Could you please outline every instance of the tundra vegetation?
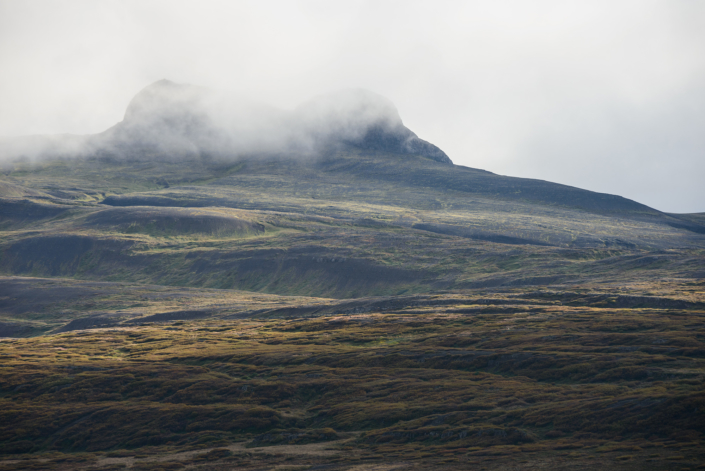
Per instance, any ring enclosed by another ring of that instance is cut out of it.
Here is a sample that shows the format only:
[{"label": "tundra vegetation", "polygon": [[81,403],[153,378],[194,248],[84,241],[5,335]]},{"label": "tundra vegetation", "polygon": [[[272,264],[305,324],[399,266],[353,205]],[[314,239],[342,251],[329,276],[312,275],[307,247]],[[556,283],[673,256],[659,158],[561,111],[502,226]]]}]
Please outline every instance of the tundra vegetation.
[{"label": "tundra vegetation", "polygon": [[5,161],[0,180],[0,459],[0,470],[355,469],[694,469],[705,466],[705,222],[704,214],[665,214],[630,200],[541,181],[504,177],[451,164],[442,152],[399,125],[392,129],[376,127],[338,140],[317,142],[310,154],[276,152],[227,155],[207,147],[181,156],[130,135],[129,122],[82,146],[82,154]]}]

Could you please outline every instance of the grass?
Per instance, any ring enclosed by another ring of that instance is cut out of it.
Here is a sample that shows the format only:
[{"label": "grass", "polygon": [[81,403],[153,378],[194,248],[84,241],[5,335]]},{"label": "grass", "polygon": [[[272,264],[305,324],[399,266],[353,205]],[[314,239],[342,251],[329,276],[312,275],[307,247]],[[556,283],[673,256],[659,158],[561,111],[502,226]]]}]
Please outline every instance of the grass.
[{"label": "grass", "polygon": [[101,158],[55,161],[5,168],[0,203],[0,409],[0,469],[317,469],[421,469],[594,468],[652,469],[695,468],[705,463],[703,440],[705,417],[705,294],[701,216],[663,214],[622,198],[434,163],[417,156],[396,156],[349,149],[308,162],[262,160],[122,161]]},{"label": "grass", "polygon": [[[353,297],[493,286],[630,278],[650,282],[677,273],[697,272],[701,254],[697,248],[655,249],[647,245],[635,248],[596,246],[576,248],[557,240],[555,246],[504,244],[489,241],[494,213],[442,212],[414,211],[414,217],[424,228],[448,232],[448,227],[461,227],[467,232],[473,224],[483,228],[477,234],[468,236],[438,233],[407,226],[406,222],[370,224],[365,216],[376,210],[381,217],[409,219],[392,206],[357,207],[343,203],[326,206],[347,212],[345,217],[304,216],[310,208],[297,208],[301,213],[273,213],[268,210],[178,208],[164,209],[86,207],[63,209],[62,218],[35,204],[49,216],[31,222],[17,221],[17,229],[1,233],[0,242],[4,255],[0,260],[0,269],[8,274],[28,274],[34,276],[60,276],[169,285],[237,289],[283,294],[334,297]],[[635,222],[628,235],[620,222],[594,216],[591,224],[610,234],[608,238],[625,239],[638,233],[641,241],[669,237],[683,238],[683,233],[654,224]],[[538,216],[523,223],[514,215],[493,230],[505,237],[525,238],[534,236],[516,229],[542,219]],[[543,218],[550,225],[578,225],[575,213]],[[507,234],[507,225],[515,229]],[[686,243],[675,239],[674,244]]]},{"label": "grass", "polygon": [[[584,463],[594,454],[609,455],[614,462],[628,462],[655,469],[674,457],[703,460],[702,436],[705,413],[705,340],[697,327],[705,321],[702,294],[695,294],[685,309],[659,308],[664,299],[653,297],[654,305],[629,308],[602,306],[600,297],[586,285],[578,302],[573,292],[534,292],[519,289],[489,294],[480,292],[430,297],[382,311],[298,318],[264,311],[259,318],[227,319],[227,308],[213,318],[130,325],[3,341],[1,347],[0,440],[7,456],[43,456],[47,453],[87,453],[96,460],[111,450],[126,450],[130,457],[143,452],[165,454],[196,447],[221,447],[244,442],[248,447],[333,442],[355,432],[336,453],[341,456],[396,456],[414,460],[437,459],[444,466],[464,466],[472,458],[505,461],[518,455],[535,460],[534,452],[557,459],[581,449],[589,453],[569,458]],[[123,288],[124,296],[173,303],[169,288],[152,287],[133,293],[128,285],[105,285],[102,295],[121,300],[108,290]],[[216,302],[245,303],[252,294],[208,291],[200,293]],[[642,294],[632,286],[622,286],[634,300]],[[341,301],[316,300],[333,311]],[[304,299],[288,298],[300,307]],[[255,456],[253,466],[264,463]]]}]

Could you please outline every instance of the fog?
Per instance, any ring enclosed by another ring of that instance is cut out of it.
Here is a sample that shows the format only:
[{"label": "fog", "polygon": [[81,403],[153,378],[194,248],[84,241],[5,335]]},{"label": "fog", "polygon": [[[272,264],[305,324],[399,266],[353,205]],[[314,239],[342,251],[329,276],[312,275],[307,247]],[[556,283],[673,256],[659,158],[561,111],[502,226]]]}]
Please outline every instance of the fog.
[{"label": "fog", "polygon": [[[334,2],[36,1],[0,1],[0,136],[100,133],[124,119],[127,104],[145,86],[163,78],[229,92],[254,119],[244,120],[228,111],[221,118],[234,120],[241,130],[239,148],[279,147],[292,140],[293,125],[279,126],[276,139],[261,139],[262,133],[246,133],[246,126],[286,120],[304,102],[313,108],[309,118],[296,118],[307,129],[357,133],[366,127],[345,126],[342,120],[317,121],[326,116],[310,98],[352,89],[369,89],[393,103],[404,124],[421,138],[438,146],[457,164],[489,170],[500,174],[544,179],[631,198],[664,211],[689,212],[705,211],[705,50],[705,3],[692,1],[552,2]],[[295,145],[315,147],[317,136],[310,132]]]},{"label": "fog", "polygon": [[206,159],[212,162],[234,161],[244,159],[281,159],[312,160],[352,147],[402,154],[418,154],[446,164],[453,164],[445,153],[432,144],[420,139],[404,125],[393,103],[380,95],[361,89],[348,89],[317,96],[291,110],[281,110],[236,94],[165,80],[160,80],[144,88],[130,101],[122,121],[103,132],[90,135],[76,135],[66,134],[7,137],[0,139],[0,166],[9,170],[19,163],[58,159],[96,158],[100,161],[192,161]]}]

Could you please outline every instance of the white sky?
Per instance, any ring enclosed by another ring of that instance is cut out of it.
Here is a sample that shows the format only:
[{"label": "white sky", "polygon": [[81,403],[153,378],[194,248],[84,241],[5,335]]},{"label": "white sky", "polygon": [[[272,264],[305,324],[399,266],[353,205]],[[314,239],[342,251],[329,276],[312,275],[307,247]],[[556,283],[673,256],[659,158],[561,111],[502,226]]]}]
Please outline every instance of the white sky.
[{"label": "white sky", "polygon": [[121,120],[128,102],[139,89],[161,78],[247,94],[280,107],[291,108],[314,95],[349,87],[365,87],[394,101],[406,125],[423,138],[441,147],[457,164],[489,170],[500,174],[543,179],[631,198],[666,212],[705,212],[705,0],[623,1],[356,1],[141,1],[78,0],[68,1],[0,0],[0,136],[42,133],[96,133]]}]

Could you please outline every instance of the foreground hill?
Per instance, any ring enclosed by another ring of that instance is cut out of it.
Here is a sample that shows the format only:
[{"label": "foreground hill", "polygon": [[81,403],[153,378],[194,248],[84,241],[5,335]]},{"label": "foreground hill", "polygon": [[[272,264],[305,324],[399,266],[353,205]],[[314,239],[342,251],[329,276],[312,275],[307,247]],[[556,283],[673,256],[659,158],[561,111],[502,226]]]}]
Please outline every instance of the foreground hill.
[{"label": "foreground hill", "polygon": [[447,469],[529,467],[540,469],[670,469],[703,465],[705,266],[705,220],[702,214],[664,214],[632,200],[538,180],[506,177],[453,164],[443,151],[407,130],[391,102],[359,89],[317,98],[292,111],[282,111],[199,88],[162,81],[145,88],[129,105],[124,120],[98,136],[29,137],[0,144],[4,158],[0,189],[0,387],[0,469]]},{"label": "foreground hill", "polygon": [[18,277],[0,279],[0,309],[52,329],[52,335],[0,342],[0,436],[2,469],[213,469],[403,469],[596,469],[692,469],[705,463],[703,440],[705,419],[704,365],[705,286],[704,282],[599,283],[562,289],[507,288],[438,295],[395,296],[341,300],[266,295],[243,292]]}]

